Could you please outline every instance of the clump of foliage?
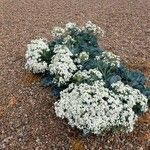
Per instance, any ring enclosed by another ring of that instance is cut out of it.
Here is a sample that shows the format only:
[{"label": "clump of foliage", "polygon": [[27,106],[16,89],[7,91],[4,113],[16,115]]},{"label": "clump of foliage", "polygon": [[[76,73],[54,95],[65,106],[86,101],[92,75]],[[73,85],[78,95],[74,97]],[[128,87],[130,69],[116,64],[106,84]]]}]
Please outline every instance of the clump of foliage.
[{"label": "clump of foliage", "polygon": [[97,41],[97,37],[102,37],[104,33],[102,29],[89,21],[83,27],[79,27],[74,23],[70,23],[66,24],[65,28],[55,27],[52,32],[53,37],[53,41],[48,41],[44,39],[32,40],[27,49],[26,56],[27,61],[25,67],[34,73],[43,73],[43,77],[42,82],[44,86],[53,86],[53,95],[59,99],[54,103],[56,115],[62,118],[67,118],[68,122],[72,127],[76,127],[86,133],[102,134],[115,129],[119,129],[130,133],[133,129],[133,126],[138,116],[148,110],[148,100],[150,100],[150,88],[145,86],[146,79],[142,73],[138,71],[132,71],[126,68],[121,62],[120,57],[110,52],[105,51],[100,48]]}]

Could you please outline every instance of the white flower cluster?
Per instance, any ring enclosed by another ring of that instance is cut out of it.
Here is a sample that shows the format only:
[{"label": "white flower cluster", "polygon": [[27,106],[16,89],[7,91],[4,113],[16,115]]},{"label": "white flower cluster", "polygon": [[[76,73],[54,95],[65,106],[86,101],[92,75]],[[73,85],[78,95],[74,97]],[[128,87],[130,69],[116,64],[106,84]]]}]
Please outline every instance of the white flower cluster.
[{"label": "white flower cluster", "polygon": [[134,123],[137,117],[133,111],[127,104],[123,104],[119,97],[114,93],[108,89],[104,87],[104,83],[101,81],[95,81],[93,85],[89,85],[85,83],[83,85],[83,83],[79,85],[74,84],[70,84],[68,88],[61,92],[60,100],[56,102],[55,103],[55,107],[56,115],[62,118],[66,118],[68,119],[68,123],[73,127],[75,126],[80,129],[85,133],[91,132],[95,134],[100,134],[107,131],[111,130],[114,127],[121,127],[125,128],[127,132],[132,131]]},{"label": "white flower cluster", "polygon": [[53,37],[61,37],[65,32],[65,30],[63,28],[59,27],[54,27],[52,31],[53,32],[51,32]]},{"label": "white flower cluster", "polygon": [[27,49],[25,57],[27,61],[25,65],[25,68],[30,70],[34,72],[32,73],[41,73],[48,69],[47,63],[46,62],[41,60],[41,56],[44,52],[49,51],[50,51],[50,50],[47,44],[45,39],[36,39],[38,40],[33,40],[30,42],[32,43],[27,45]]},{"label": "white flower cluster", "polygon": [[96,59],[104,62],[104,63],[113,67],[120,67],[121,63],[120,61],[120,57],[116,55],[111,52],[109,52],[103,51],[101,55],[97,56],[96,55]]},{"label": "white flower cluster", "polygon": [[141,110],[142,112],[146,112],[148,109],[148,105],[147,107],[148,100],[138,89],[134,89],[128,85],[126,85],[122,82],[121,81],[117,81],[117,82],[112,84],[111,86],[117,94],[117,96],[131,108],[132,108],[136,105],[139,104],[141,106]]},{"label": "white flower cluster", "polygon": [[74,61],[75,62],[79,64],[88,60],[89,58],[89,53],[88,53],[84,51],[76,55],[76,57]]},{"label": "white flower cluster", "polygon": [[86,26],[81,29],[87,31],[94,33],[96,35],[97,34],[102,37],[103,37],[104,33],[104,31],[98,26],[97,26],[90,21],[89,21],[84,25]]},{"label": "white flower cluster", "polygon": [[95,69],[86,70],[80,71],[82,70],[77,71],[73,76],[73,79],[77,82],[82,82],[84,80],[88,80],[86,79],[90,80],[92,78],[94,77],[92,76],[97,77],[97,80],[102,80],[102,73],[95,68]]},{"label": "white flower cluster", "polygon": [[71,37],[69,35],[70,30],[74,30],[79,32],[80,31],[82,30],[78,27],[77,27],[76,23],[72,23],[70,22],[66,24],[65,28],[59,27],[54,27],[52,31],[53,32],[51,32],[53,37],[58,38],[64,36],[64,37],[67,36],[69,36],[65,38],[67,39],[63,40],[66,42],[69,38],[70,41]]},{"label": "white flower cluster", "polygon": [[73,29],[77,28],[76,23],[75,23],[70,22],[66,24],[65,28],[67,31]]},{"label": "white flower cluster", "polygon": [[54,79],[54,83],[57,83],[59,87],[62,84],[66,84],[66,82],[68,82],[73,75],[74,71],[77,69],[76,66],[73,61],[71,57],[72,55],[72,54],[68,48],[66,46],[62,45],[57,45],[54,47],[54,51],[55,55],[52,57],[51,64],[49,66],[49,70],[51,74],[55,75]]},{"label": "white flower cluster", "polygon": [[58,27],[54,27],[52,31],[52,36],[55,37],[59,37],[64,36],[64,37],[68,35],[69,34],[71,30],[73,30],[79,33],[80,31],[84,31],[92,33],[95,35],[98,35],[102,37],[104,35],[104,31],[98,26],[97,26],[90,21],[89,21],[84,25],[86,26],[80,27],[79,27],[75,24],[77,23],[74,23],[70,22],[66,24],[65,28]]},{"label": "white flower cluster", "polygon": [[64,46],[66,44],[71,44],[75,42],[74,37],[73,39],[70,35],[66,35],[68,36],[64,37],[63,42]]}]

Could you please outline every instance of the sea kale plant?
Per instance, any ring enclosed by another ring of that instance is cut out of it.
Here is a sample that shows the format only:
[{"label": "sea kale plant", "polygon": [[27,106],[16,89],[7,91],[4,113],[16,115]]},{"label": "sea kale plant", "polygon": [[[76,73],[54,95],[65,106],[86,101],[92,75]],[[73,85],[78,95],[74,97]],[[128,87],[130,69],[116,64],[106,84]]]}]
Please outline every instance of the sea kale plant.
[{"label": "sea kale plant", "polygon": [[145,86],[146,80],[142,72],[136,71],[132,71],[126,68],[121,61],[119,56],[107,51],[102,50],[98,44],[97,37],[101,38],[105,32],[101,28],[89,21],[82,27],[77,26],[75,23],[67,23],[64,28],[59,27],[55,27],[52,32],[53,40],[49,41],[42,39],[32,40],[28,47],[26,54],[26,68],[34,73],[42,73],[42,84],[45,86],[51,86],[53,91],[53,95],[57,97],[57,100],[54,105],[56,115],[61,118],[66,118],[72,127],[76,127],[85,133],[103,134],[109,131],[120,130],[128,132],[132,132],[134,124],[138,117],[140,115],[148,110],[148,100],[150,100],[150,88]]}]

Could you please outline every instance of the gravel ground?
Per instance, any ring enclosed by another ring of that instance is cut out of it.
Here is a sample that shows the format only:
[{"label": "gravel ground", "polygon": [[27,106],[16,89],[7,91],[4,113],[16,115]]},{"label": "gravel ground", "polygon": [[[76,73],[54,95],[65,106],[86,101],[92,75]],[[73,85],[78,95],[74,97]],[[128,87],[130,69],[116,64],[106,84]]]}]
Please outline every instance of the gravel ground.
[{"label": "gravel ground", "polygon": [[40,77],[31,73],[25,71],[24,67],[25,61],[24,56],[27,44],[32,39],[40,37],[45,37],[51,40],[50,31],[54,26],[59,25],[63,26],[66,23],[70,21],[76,22],[81,25],[90,20],[103,28],[106,32],[105,37],[100,41],[103,48],[121,56],[125,63],[131,68],[138,69],[144,72],[147,77],[150,76],[150,0],[67,0],[0,0],[0,82],[1,80],[0,89],[0,149],[11,150],[86,150],[84,149],[93,150],[146,150],[150,149],[150,111],[141,117],[135,126],[135,130],[131,134],[115,133],[116,134],[109,133],[104,136],[99,136],[89,135],[88,137],[84,137],[77,129],[70,128],[66,121],[57,118],[54,113],[53,104],[55,100],[51,95],[50,88],[43,88],[40,83]]}]

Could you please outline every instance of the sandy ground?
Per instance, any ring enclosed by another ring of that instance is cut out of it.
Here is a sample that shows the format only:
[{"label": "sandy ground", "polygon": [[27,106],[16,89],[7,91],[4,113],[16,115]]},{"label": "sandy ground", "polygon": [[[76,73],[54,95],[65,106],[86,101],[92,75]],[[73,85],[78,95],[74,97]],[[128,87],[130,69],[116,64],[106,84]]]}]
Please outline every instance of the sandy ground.
[{"label": "sandy ground", "polygon": [[24,68],[25,61],[24,56],[26,49],[26,45],[33,39],[40,37],[44,37],[51,39],[50,31],[54,26],[58,25],[62,26],[69,21],[76,22],[81,25],[90,20],[100,26],[105,30],[105,36],[100,42],[102,47],[107,50],[112,51],[116,54],[120,55],[129,67],[143,71],[147,77],[150,76],[150,0],[65,0],[0,0],[0,149],[11,150],[82,150],[86,149],[91,150],[148,150],[150,147],[150,113],[146,113],[135,125],[135,129],[131,134],[119,133],[114,134],[110,133],[104,136],[97,136],[91,135],[85,138],[78,130],[70,128],[67,122],[56,117],[54,112],[53,105],[55,100],[51,95],[50,88],[43,88],[40,83],[40,78],[32,73],[27,72]]}]

